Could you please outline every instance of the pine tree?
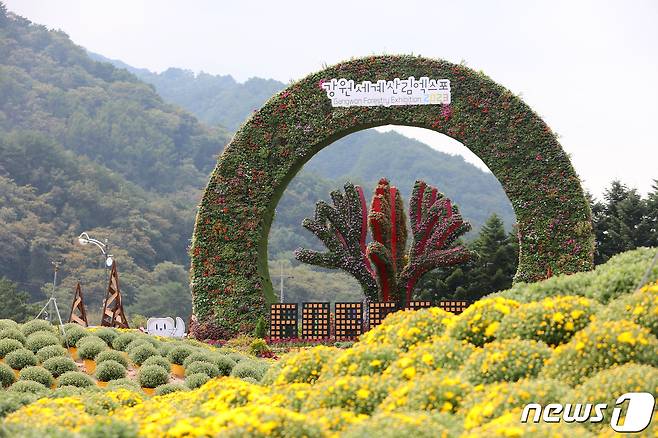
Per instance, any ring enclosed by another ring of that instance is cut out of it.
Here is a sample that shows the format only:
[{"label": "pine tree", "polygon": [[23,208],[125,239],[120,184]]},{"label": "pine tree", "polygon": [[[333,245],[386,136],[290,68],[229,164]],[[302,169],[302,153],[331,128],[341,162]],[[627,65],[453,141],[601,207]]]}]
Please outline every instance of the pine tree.
[{"label": "pine tree", "polygon": [[655,243],[655,232],[651,232],[655,223],[650,214],[650,206],[651,200],[643,200],[636,189],[631,189],[617,181],[613,181],[604,195],[605,205],[597,202],[592,206],[594,227],[597,245],[596,244],[595,264],[603,263],[616,254],[642,246],[649,246]]},{"label": "pine tree", "polygon": [[489,293],[505,289],[511,286],[518,264],[518,241],[516,229],[506,234],[502,220],[497,215],[492,215],[481,229],[477,238],[467,246],[477,253],[477,257],[465,264],[455,268],[445,268],[436,270],[429,274],[419,287],[419,298],[436,300],[445,299],[462,299],[475,300]]},{"label": "pine tree", "polygon": [[652,190],[648,195],[646,202],[647,227],[648,237],[647,246],[658,246],[658,180],[654,180]]},{"label": "pine tree", "polygon": [[33,314],[36,314],[34,306],[28,304],[29,297],[27,293],[18,291],[15,283],[4,277],[0,278],[0,319],[11,319],[18,322],[23,322]]},{"label": "pine tree", "polygon": [[503,221],[494,213],[483,226],[478,237],[474,242],[472,247],[479,257],[478,263],[471,273],[471,282],[468,288],[470,292],[488,293],[505,289],[511,286],[517,263],[517,255],[514,248],[514,240],[505,231]]}]

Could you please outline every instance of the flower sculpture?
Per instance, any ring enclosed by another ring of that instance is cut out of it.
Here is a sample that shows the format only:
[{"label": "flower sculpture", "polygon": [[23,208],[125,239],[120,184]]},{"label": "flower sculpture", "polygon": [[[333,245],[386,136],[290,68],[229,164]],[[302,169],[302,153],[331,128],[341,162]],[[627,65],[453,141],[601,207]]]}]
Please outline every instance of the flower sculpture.
[{"label": "flower sculpture", "polygon": [[[407,222],[401,195],[396,187],[390,185],[386,178],[379,180],[368,212],[362,188],[347,182],[344,187],[344,194],[339,191],[331,192],[333,206],[323,201],[317,202],[314,219],[306,218],[302,225],[317,236],[327,248],[327,253],[300,248],[295,253],[297,260],[326,268],[341,269],[356,277],[369,301],[395,301],[402,305],[410,301],[414,286],[424,274],[436,268],[450,266],[466,262],[473,254],[463,246],[455,244],[455,240],[470,229],[470,224],[464,221],[456,206],[435,188],[422,181],[416,181],[410,202],[410,218],[413,241],[407,249]],[[368,224],[371,232],[372,241],[366,245]]]}]

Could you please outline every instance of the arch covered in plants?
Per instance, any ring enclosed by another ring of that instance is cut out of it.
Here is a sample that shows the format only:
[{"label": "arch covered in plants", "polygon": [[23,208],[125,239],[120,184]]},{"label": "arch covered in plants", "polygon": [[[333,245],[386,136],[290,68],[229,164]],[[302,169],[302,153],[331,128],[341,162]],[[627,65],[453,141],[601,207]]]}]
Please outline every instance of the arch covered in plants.
[{"label": "arch covered in plants", "polygon": [[[322,149],[340,138],[360,130],[390,124],[427,128],[447,135],[461,142],[479,157],[499,180],[512,203],[517,217],[520,247],[519,263],[515,281],[533,282],[556,274],[572,273],[592,269],[593,241],[590,209],[578,177],[555,135],[539,116],[517,97],[482,73],[446,61],[413,56],[371,56],[334,65],[294,83],[268,101],[245,122],[221,155],[209,181],[198,211],[191,248],[191,283],[193,298],[192,334],[199,338],[225,338],[238,333],[250,332],[260,316],[265,316],[267,303],[275,302],[267,261],[268,236],[277,204],[287,185],[306,162]],[[333,107],[321,84],[333,78],[353,79],[357,83],[364,81],[390,80],[409,76],[451,80],[451,105],[428,105],[377,107]]]}]

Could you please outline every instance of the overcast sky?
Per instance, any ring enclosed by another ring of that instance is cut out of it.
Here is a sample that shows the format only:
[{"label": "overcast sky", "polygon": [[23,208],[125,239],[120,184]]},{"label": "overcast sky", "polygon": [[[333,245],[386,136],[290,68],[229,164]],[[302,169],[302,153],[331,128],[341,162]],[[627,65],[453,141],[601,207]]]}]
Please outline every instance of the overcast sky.
[{"label": "overcast sky", "polygon": [[[72,0],[4,0],[8,9],[43,25],[65,31],[76,43],[105,56],[158,72],[172,66],[216,74],[230,74],[240,81],[256,76],[288,82],[341,60],[373,54],[415,54],[457,62],[464,60],[471,68],[482,71],[523,98],[558,133],[587,189],[599,196],[613,178],[647,193],[658,171],[658,1],[449,1],[338,1],[322,2],[300,1],[254,1]],[[466,148],[429,131],[404,130],[438,148],[463,155],[471,161],[476,161]]]}]

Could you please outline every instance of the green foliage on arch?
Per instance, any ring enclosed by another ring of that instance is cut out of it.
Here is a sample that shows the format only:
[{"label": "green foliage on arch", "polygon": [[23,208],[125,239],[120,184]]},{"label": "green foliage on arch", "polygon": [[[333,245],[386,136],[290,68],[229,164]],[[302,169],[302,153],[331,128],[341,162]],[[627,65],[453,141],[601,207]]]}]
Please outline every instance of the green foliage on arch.
[{"label": "green foliage on arch", "polygon": [[[243,125],[221,156],[209,182],[198,212],[191,250],[192,264],[193,320],[190,332],[200,338],[224,338],[239,332],[252,332],[254,324],[266,311],[266,303],[275,301],[267,265],[267,240],[276,205],[287,185],[304,163],[320,150],[339,138],[362,129],[389,124],[423,127],[443,133],[458,140],[480,157],[502,184],[514,207],[519,226],[520,256],[516,281],[535,281],[552,275],[592,269],[593,241],[590,210],[577,176],[568,158],[548,126],[516,96],[481,73],[444,61],[411,56],[374,56],[341,63],[302,79],[272,98]],[[358,82],[405,78],[410,76],[450,79],[452,92],[452,105],[333,108],[321,85],[323,81],[344,77]]]}]

